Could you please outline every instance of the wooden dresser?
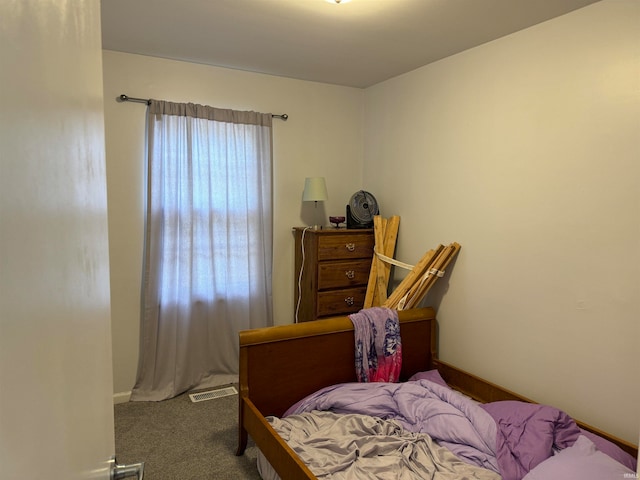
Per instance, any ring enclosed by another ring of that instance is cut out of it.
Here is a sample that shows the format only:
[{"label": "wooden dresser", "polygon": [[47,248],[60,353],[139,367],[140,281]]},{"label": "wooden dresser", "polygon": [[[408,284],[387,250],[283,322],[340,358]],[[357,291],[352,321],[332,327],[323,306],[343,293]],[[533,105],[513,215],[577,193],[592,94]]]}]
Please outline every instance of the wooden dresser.
[{"label": "wooden dresser", "polygon": [[294,228],[295,240],[295,274],[294,315],[298,322],[302,322],[357,312],[363,308],[373,255],[374,243],[374,229],[336,229],[330,227],[322,230],[315,230],[307,228]]}]

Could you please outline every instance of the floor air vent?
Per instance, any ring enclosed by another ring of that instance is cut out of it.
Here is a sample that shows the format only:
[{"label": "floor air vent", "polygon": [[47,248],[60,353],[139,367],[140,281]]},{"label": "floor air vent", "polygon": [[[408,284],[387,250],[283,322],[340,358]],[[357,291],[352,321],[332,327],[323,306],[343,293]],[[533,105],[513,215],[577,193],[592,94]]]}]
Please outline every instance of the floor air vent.
[{"label": "floor air vent", "polygon": [[235,395],[238,393],[235,387],[231,386],[209,391],[194,393],[189,395],[190,399],[194,403],[205,401],[228,396]]}]

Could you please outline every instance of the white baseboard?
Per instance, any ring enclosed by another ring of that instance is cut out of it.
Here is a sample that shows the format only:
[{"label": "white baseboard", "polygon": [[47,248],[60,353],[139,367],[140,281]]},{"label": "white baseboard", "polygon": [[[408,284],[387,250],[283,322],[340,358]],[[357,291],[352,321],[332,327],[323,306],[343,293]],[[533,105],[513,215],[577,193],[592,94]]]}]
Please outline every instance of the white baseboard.
[{"label": "white baseboard", "polygon": [[117,404],[126,403],[130,401],[131,394],[131,390],[127,392],[123,392],[115,393],[113,395],[113,401],[114,405]]}]

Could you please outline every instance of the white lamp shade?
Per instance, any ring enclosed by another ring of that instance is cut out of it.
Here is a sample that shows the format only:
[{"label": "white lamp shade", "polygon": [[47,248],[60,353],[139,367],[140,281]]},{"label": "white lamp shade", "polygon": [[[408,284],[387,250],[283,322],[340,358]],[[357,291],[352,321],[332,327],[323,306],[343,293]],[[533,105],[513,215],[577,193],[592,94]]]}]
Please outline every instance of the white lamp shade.
[{"label": "white lamp shade", "polygon": [[305,185],[302,200],[305,201],[326,201],[328,198],[326,186],[325,179],[324,177],[307,177],[305,180]]}]

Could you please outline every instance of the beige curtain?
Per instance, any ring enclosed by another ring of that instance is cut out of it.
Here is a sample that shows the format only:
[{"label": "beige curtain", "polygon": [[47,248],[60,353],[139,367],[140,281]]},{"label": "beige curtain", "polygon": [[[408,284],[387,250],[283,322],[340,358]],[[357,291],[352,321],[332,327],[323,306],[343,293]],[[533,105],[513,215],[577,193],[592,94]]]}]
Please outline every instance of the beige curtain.
[{"label": "beige curtain", "polygon": [[136,384],[132,392],[132,400],[163,400],[195,388],[202,388],[236,382],[238,378],[238,330],[272,325],[272,135],[270,114],[226,110],[194,104],[181,104],[151,100],[148,110],[148,170],[140,361]]}]

